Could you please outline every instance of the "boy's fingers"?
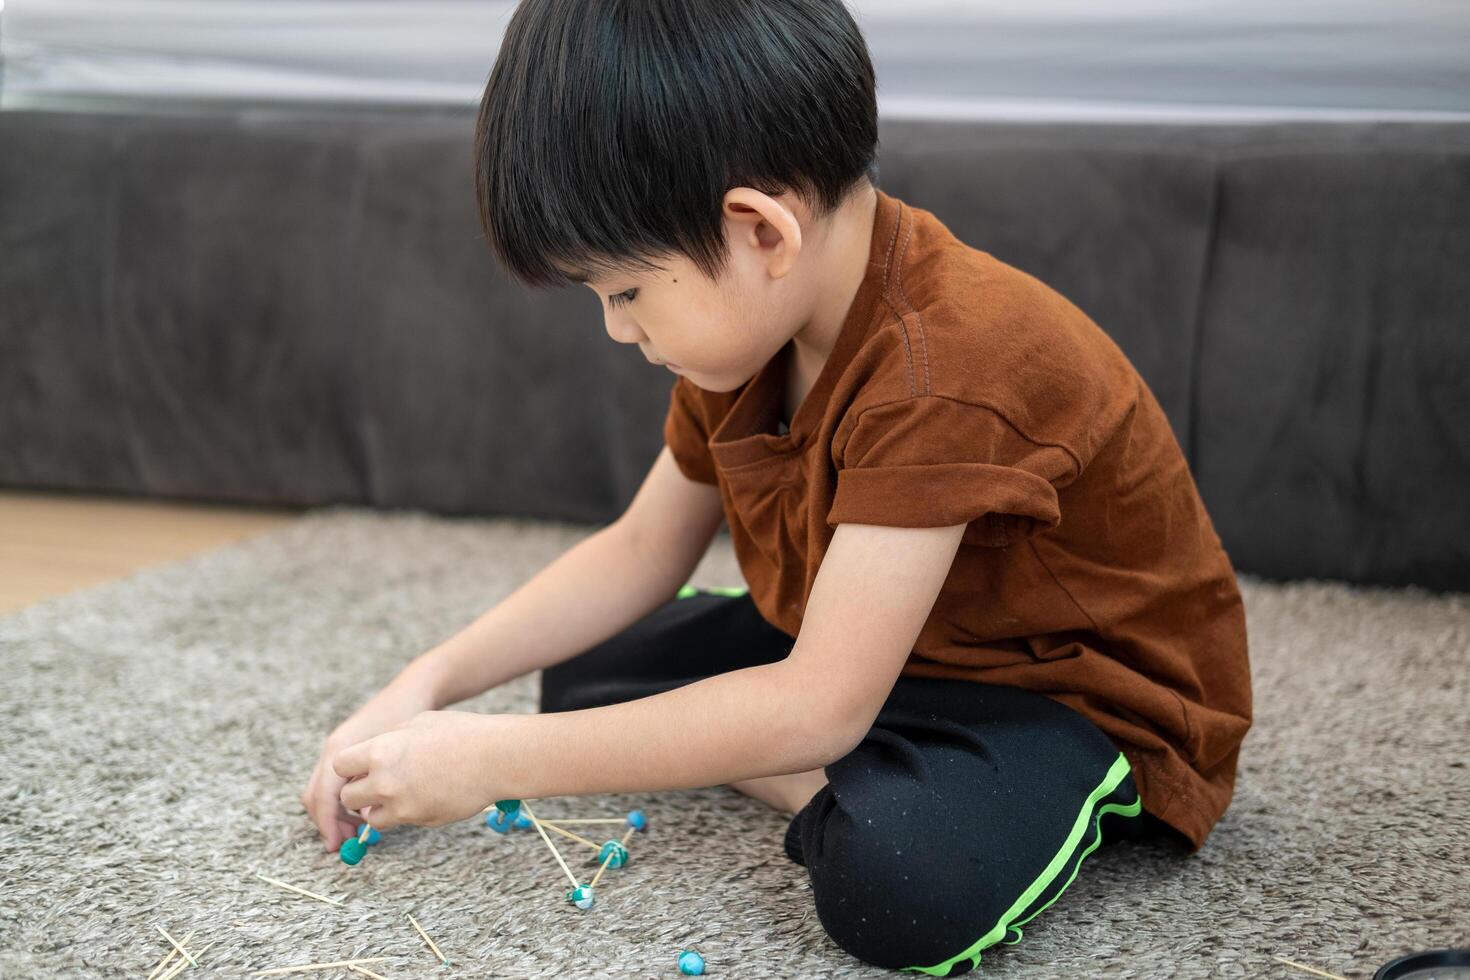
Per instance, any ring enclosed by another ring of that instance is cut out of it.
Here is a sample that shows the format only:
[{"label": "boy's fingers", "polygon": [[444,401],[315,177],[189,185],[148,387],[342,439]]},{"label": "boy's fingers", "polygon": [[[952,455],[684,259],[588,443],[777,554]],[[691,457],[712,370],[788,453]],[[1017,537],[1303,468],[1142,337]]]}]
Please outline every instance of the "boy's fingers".
[{"label": "boy's fingers", "polygon": [[356,836],[355,824],[345,820],[339,816],[333,815],[327,818],[320,824],[324,845],[329,851],[335,851],[346,838]]},{"label": "boy's fingers", "polygon": [[384,831],[394,829],[400,825],[400,821],[393,815],[392,808],[385,805],[371,805],[362,813],[362,819],[376,829]]},{"label": "boy's fingers", "polygon": [[331,761],[332,768],[337,775],[345,779],[349,779],[365,775],[368,771],[368,740],[344,748],[334,754]]},{"label": "boy's fingers", "polygon": [[325,844],[329,850],[341,842],[335,838],[338,822],[334,802],[319,796],[313,815],[313,820],[322,835]]},{"label": "boy's fingers", "polygon": [[[362,787],[366,780],[355,780],[348,783],[343,792],[343,803],[360,815],[358,819],[380,830],[389,830],[397,827],[401,822],[395,814],[394,808],[382,802],[374,790]],[[351,833],[356,835],[355,824]]]},{"label": "boy's fingers", "polygon": [[361,813],[364,807],[373,806],[381,802],[370,784],[371,780],[367,778],[360,778],[349,781],[340,791],[340,799],[342,804],[347,810]]},{"label": "boy's fingers", "polygon": [[336,836],[335,832],[343,821],[342,811],[338,795],[344,781],[333,775],[323,773],[317,781],[314,819],[328,847],[333,849],[340,844],[342,838]]}]

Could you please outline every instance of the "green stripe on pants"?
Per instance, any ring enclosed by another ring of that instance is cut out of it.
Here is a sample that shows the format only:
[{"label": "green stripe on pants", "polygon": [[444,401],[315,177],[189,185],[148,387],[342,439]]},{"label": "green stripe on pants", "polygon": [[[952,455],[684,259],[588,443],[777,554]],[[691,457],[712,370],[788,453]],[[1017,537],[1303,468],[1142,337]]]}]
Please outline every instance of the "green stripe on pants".
[{"label": "green stripe on pants", "polygon": [[[969,959],[978,966],[981,950],[998,943],[1010,928],[1017,934],[1008,944],[1019,940],[1021,933],[1018,928],[1055,902],[1075,878],[1083,859],[1101,844],[1100,820],[1103,815],[1112,812],[1135,818],[1142,811],[1141,799],[1125,805],[1111,803],[1098,807],[1098,801],[1110,795],[1131,771],[1125,756],[1120,752],[1103,780],[1085,800],[1064,843],[1039,876],[1031,883],[994,926],[967,949],[945,961],[931,966],[910,966],[902,969],[944,977],[958,961]],[[1070,862],[1071,873],[1052,898],[1022,919],[1017,920],[1066,869]],[[1090,826],[1093,832],[1084,847],[1083,839]]]}]

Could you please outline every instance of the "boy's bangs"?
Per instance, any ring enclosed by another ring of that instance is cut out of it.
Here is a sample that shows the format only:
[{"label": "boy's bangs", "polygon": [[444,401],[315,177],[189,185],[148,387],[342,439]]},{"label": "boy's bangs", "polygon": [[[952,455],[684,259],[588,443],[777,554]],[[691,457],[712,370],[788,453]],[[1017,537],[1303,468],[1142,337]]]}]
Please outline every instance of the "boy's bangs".
[{"label": "boy's bangs", "polygon": [[[660,210],[634,206],[630,187],[606,186],[608,177],[617,177],[617,168],[606,162],[604,171],[555,182],[549,175],[534,188],[506,193],[490,186],[482,213],[487,236],[509,273],[531,286],[551,286],[586,280],[610,280],[622,273],[658,269],[660,258],[680,249],[678,230],[669,219],[659,221]],[[496,172],[508,175],[507,164],[501,163]],[[568,156],[578,151],[564,143]],[[521,160],[528,159],[523,148]]]},{"label": "boy's bangs", "polygon": [[[613,82],[616,64],[602,71],[584,67],[576,80],[540,78],[544,91],[500,91],[494,75],[483,99],[477,131],[477,191],[485,235],[510,273],[531,286],[559,285],[574,280],[562,270],[581,270],[594,279],[611,278],[619,271],[656,268],[661,258],[683,253],[711,279],[717,278],[725,253],[721,200],[734,170],[744,170],[736,161],[717,159],[732,140],[715,136],[709,118],[676,123],[677,116],[699,117],[694,105],[652,104],[647,94]],[[781,188],[763,180],[772,194]]]}]

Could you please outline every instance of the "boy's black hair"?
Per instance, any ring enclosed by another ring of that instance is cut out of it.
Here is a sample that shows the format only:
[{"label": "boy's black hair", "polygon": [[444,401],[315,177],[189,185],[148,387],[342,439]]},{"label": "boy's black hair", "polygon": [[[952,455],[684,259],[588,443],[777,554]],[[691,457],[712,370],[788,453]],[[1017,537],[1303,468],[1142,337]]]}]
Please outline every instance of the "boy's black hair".
[{"label": "boy's black hair", "polygon": [[522,0],[511,18],[480,104],[475,135],[475,185],[482,227],[502,264],[528,286],[549,286],[570,281],[564,270],[582,270],[599,279],[616,267],[650,270],[664,254],[681,253],[716,280],[727,258],[722,215],[722,197],[732,187],[749,186],[774,195],[788,188],[820,216],[831,212],[862,177],[877,184],[877,116],[874,73],[865,41],[842,0]]}]

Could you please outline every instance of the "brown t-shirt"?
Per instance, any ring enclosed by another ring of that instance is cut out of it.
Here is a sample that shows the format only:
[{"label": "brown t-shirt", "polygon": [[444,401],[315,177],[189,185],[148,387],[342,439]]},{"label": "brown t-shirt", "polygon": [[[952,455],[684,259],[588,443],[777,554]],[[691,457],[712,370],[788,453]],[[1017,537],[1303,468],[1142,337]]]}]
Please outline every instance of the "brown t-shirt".
[{"label": "brown t-shirt", "polygon": [[957,678],[1035,690],[1083,713],[1114,741],[1132,765],[1145,809],[1180,831],[1198,849],[1232,798],[1239,748],[1253,716],[1244,610],[1231,564],[1213,528],[1165,414],[1123,352],[1085,314],[1040,281],[956,239],[935,215],[879,191],[867,271],[820,375],[782,433],[786,359],[778,354],[739,389],[707,392],[681,376],[674,382],[664,435],[672,454],[687,477],[718,486],[738,561],[755,604],[767,621],[796,637],[816,573],[838,523],[914,527],[967,524],[953,565],[902,672],[906,676]]}]

